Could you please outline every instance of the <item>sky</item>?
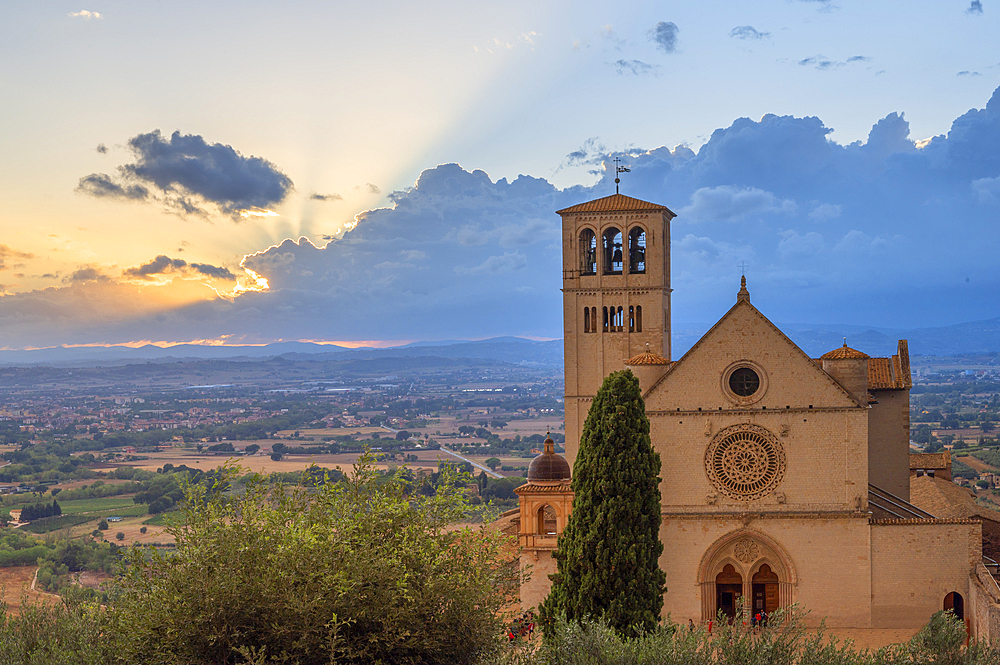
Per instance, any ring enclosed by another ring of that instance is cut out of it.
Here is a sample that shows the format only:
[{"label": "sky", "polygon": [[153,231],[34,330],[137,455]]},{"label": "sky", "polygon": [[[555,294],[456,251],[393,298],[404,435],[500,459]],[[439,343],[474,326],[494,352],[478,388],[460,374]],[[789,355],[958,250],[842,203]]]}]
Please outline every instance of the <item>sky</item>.
[{"label": "sky", "polygon": [[420,340],[477,339],[506,335],[551,339],[562,337],[559,209],[614,192],[612,158],[623,159],[622,193],[665,205],[678,215],[671,224],[674,328],[707,328],[733,304],[743,262],[754,303],[774,322],[906,328],[940,326],[1000,316],[1000,3],[989,0],[919,2],[786,0],[681,3],[384,1],[368,3],[6,0],[0,11],[0,348],[157,343],[258,344],[281,340],[384,345]]}]

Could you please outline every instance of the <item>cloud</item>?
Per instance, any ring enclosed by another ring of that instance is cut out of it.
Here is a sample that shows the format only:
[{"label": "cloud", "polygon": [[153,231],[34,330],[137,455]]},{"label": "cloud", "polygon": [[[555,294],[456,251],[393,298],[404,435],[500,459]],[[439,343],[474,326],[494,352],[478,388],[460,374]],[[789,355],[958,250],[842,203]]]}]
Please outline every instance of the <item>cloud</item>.
[{"label": "cloud", "polygon": [[[34,254],[14,249],[4,244],[0,244],[0,270],[3,270],[7,268],[7,259],[31,259],[36,258]],[[16,267],[22,265],[18,263]]]},{"label": "cloud", "polygon": [[770,32],[757,31],[753,26],[747,25],[734,27],[730,32],[728,36],[744,40],[755,40],[770,39]]},{"label": "cloud", "polygon": [[198,263],[188,263],[181,259],[172,259],[164,255],[159,255],[149,262],[133,268],[128,268],[122,271],[123,277],[145,280],[152,280],[154,276],[168,274],[199,275],[231,281],[236,281],[236,276],[227,268]]},{"label": "cloud", "polygon": [[102,143],[97,145],[95,149],[100,154],[106,154],[108,151],[107,147]]},{"label": "cloud", "polygon": [[666,22],[660,21],[650,32],[650,39],[655,42],[660,49],[669,54],[675,52],[677,47],[677,36],[679,29],[677,25],[672,22]]},{"label": "cloud", "polygon": [[85,266],[79,268],[62,280],[67,283],[95,281],[109,281],[108,277],[92,266]]},{"label": "cloud", "polygon": [[966,70],[964,70],[957,73],[956,76],[960,77],[964,76],[977,77],[982,75],[978,72]]},{"label": "cloud", "polygon": [[[869,326],[916,327],[994,318],[1000,282],[995,254],[1000,242],[1000,88],[984,106],[964,113],[938,136],[915,144],[901,111],[874,118],[867,140],[840,145],[820,118],[767,114],[757,119],[739,118],[715,130],[697,153],[684,146],[629,150],[623,193],[669,206],[679,215],[672,220],[671,305],[676,330],[686,321],[715,322],[732,304],[739,284],[741,260],[751,264],[747,277],[754,302],[772,321],[847,321]],[[613,154],[600,155],[596,147],[585,152],[599,172],[596,184],[559,189],[538,177],[493,180],[484,172],[449,163],[424,170],[411,187],[387,194],[388,206],[359,213],[354,229],[320,247],[304,239],[288,240],[245,257],[243,264],[269,283],[268,290],[204,301],[206,275],[170,256],[148,262],[148,278],[101,279],[96,267],[82,279],[45,289],[0,297],[0,337],[12,348],[67,343],[208,339],[234,334],[247,342],[281,339],[452,339],[512,334],[559,337],[562,327],[562,227],[555,210],[614,193]],[[162,292],[189,288],[193,302],[163,301]],[[161,286],[172,275],[185,277]]]},{"label": "cloud", "polygon": [[797,61],[799,65],[804,66],[813,67],[818,70],[824,70],[842,67],[851,64],[871,61],[872,57],[859,55],[849,57],[844,61],[836,61],[828,59],[822,55],[817,55]]},{"label": "cloud", "polygon": [[751,187],[724,186],[700,188],[692,194],[691,204],[681,211],[685,218],[692,222],[713,221],[741,221],[752,215],[767,212],[775,212],[794,213],[797,207],[793,200],[781,200],[772,193]]},{"label": "cloud", "polygon": [[133,137],[127,144],[136,161],[119,166],[119,176],[113,177],[103,174],[92,174],[81,179],[77,190],[94,196],[138,200],[153,199],[152,192],[172,210],[185,214],[207,214],[202,205],[213,204],[229,216],[239,220],[239,213],[254,208],[265,209],[283,200],[292,188],[293,182],[272,163],[260,157],[245,157],[228,145],[209,143],[197,135],[183,135],[176,131],[167,139],[157,130]]},{"label": "cloud", "polygon": [[96,173],[80,178],[76,191],[100,198],[113,198],[135,200],[145,200],[149,198],[151,192],[145,187],[138,184],[120,184],[106,174]]},{"label": "cloud", "polygon": [[1000,201],[1000,176],[993,178],[982,178],[973,180],[971,184],[972,188],[976,193],[980,203],[987,203],[995,201]]},{"label": "cloud", "polygon": [[523,269],[527,264],[527,259],[525,255],[519,252],[505,253],[498,256],[490,256],[481,264],[470,268],[462,266],[456,266],[455,271],[459,274],[469,275],[490,274],[498,274],[507,273]]},{"label": "cloud", "polygon": [[976,15],[982,15],[983,11],[983,8],[981,0],[971,0],[970,6],[965,10],[965,14]]},{"label": "cloud", "polygon": [[95,19],[101,19],[102,17],[101,13],[85,10],[79,10],[81,11],[73,12],[69,13],[68,16],[73,17],[82,18],[86,20]]},{"label": "cloud", "polygon": [[824,203],[817,206],[811,211],[808,214],[807,218],[814,221],[819,221],[833,219],[839,217],[842,212],[842,205],[828,204]]},{"label": "cloud", "polygon": [[657,66],[637,60],[628,60],[620,59],[611,64],[615,67],[616,71],[619,75],[623,75],[630,74],[636,76],[648,74],[655,74],[659,69]]},{"label": "cloud", "polygon": [[343,200],[342,196],[336,193],[326,194],[312,193],[309,198],[312,200],[327,202],[330,201],[336,201]]}]

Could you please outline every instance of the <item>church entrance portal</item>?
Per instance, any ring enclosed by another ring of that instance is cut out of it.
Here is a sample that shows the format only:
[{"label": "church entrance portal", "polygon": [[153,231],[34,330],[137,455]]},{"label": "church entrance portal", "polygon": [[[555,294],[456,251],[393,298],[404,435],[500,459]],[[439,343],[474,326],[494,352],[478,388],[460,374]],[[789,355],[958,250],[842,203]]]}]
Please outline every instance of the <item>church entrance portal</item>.
[{"label": "church entrance portal", "polygon": [[779,607],[779,578],[767,564],[763,564],[758,571],[752,578],[753,613],[765,612],[769,615]]},{"label": "church entrance portal", "polygon": [[731,619],[736,618],[737,608],[737,599],[743,595],[743,578],[731,564],[727,564],[721,572],[716,576],[717,608]]}]

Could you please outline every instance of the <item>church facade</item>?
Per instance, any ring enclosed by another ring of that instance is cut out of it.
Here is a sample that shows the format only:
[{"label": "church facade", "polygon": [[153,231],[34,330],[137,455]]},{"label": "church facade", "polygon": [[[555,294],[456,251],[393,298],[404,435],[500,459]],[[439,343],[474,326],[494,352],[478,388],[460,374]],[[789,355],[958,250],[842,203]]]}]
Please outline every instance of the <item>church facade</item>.
[{"label": "church facade", "polygon": [[891,358],[872,358],[845,345],[813,360],[753,306],[744,278],[730,310],[680,359],[671,360],[670,224],[675,214],[663,206],[616,194],[558,211],[562,218],[565,367],[566,468],[557,464],[548,448],[532,465],[527,484],[519,489],[521,562],[534,571],[522,590],[522,605],[535,605],[546,596],[555,567],[551,555],[571,508],[570,472],[590,403],[608,373],[627,367],[640,379],[653,445],[661,457],[662,566],[667,578],[663,612],[678,620],[708,621],[720,611],[734,617],[741,602],[753,612],[797,604],[834,628],[919,628],[939,609],[954,608],[976,636],[1000,635],[1000,588],[982,565],[981,524],[970,519],[937,517],[909,503],[909,356],[905,339]]}]

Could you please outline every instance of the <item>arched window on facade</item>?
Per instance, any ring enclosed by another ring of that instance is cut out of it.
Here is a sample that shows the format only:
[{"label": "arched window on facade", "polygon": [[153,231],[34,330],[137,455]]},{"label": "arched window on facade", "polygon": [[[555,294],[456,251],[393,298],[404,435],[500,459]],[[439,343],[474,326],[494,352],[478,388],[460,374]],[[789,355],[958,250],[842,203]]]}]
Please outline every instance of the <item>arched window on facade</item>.
[{"label": "arched window on facade", "polygon": [[628,312],[629,318],[629,332],[635,332],[635,317],[634,306],[629,306]]},{"label": "arched window on facade", "polygon": [[604,231],[603,236],[603,270],[604,274],[621,274],[623,266],[623,254],[622,233],[616,228],[612,227]]},{"label": "arched window on facade", "polygon": [[629,272],[633,274],[642,274],[646,272],[645,249],[646,251],[646,232],[640,227],[635,227],[629,231]]},{"label": "arched window on facade", "polygon": [[642,332],[642,306],[636,306],[636,317],[635,321],[636,325],[635,332]]},{"label": "arched window on facade", "polygon": [[591,332],[598,332],[597,313],[597,308],[593,306],[590,310],[591,314],[590,313],[591,321]]},{"label": "arched window on facade", "polygon": [[555,510],[552,506],[544,505],[538,509],[537,516],[537,523],[538,533],[542,535],[556,535],[557,531],[557,515]]},{"label": "arched window on facade", "polygon": [[614,328],[616,332],[622,332],[624,328],[623,323],[624,315],[623,308],[619,306],[615,312],[614,323]]},{"label": "arched window on facade", "polygon": [[580,275],[595,275],[597,270],[597,242],[595,233],[589,229],[584,229],[580,235]]},{"label": "arched window on facade", "polygon": [[591,332],[591,327],[590,308],[586,307],[584,309],[584,332],[587,333]]},{"label": "arched window on facade", "polygon": [[603,332],[609,332],[609,315],[608,308],[604,306],[603,311]]}]

